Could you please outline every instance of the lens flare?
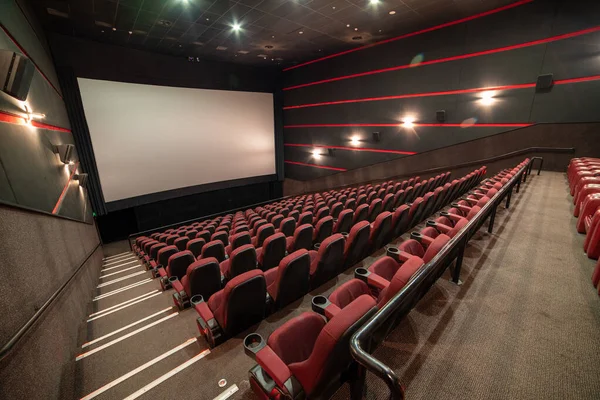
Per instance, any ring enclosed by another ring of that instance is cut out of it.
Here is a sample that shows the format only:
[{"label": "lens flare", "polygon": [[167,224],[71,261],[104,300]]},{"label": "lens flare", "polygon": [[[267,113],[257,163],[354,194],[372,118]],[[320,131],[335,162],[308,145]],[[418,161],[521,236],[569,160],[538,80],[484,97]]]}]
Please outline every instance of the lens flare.
[{"label": "lens flare", "polygon": [[415,67],[419,65],[423,62],[424,58],[424,54],[422,53],[420,53],[418,54],[411,59],[410,65],[411,67]]},{"label": "lens flare", "polygon": [[477,123],[477,118],[473,117],[471,118],[469,118],[462,121],[460,126],[462,127],[460,128],[467,128],[473,126]]}]

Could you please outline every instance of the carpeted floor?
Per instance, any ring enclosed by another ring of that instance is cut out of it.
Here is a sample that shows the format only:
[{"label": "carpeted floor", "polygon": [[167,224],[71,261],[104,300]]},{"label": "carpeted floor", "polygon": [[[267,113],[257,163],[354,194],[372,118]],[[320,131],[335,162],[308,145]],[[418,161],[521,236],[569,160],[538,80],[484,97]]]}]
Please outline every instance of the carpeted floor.
[{"label": "carpeted floor", "polygon": [[[600,399],[600,299],[591,284],[591,275],[595,262],[587,258],[582,249],[584,236],[576,233],[572,202],[564,174],[544,172],[539,176],[531,176],[511,205],[511,210],[503,210],[497,219],[493,235],[482,228],[470,243],[466,253],[461,278],[465,283],[460,287],[441,279],[417,307],[373,354],[394,369],[405,386],[407,399]],[[367,399],[386,398],[388,391],[386,385],[369,373],[367,381]],[[348,397],[347,387],[336,394],[339,399]]]},{"label": "carpeted floor", "polygon": [[[375,356],[394,368],[407,388],[407,399],[600,399],[600,300],[590,282],[593,264],[582,252],[583,237],[575,232],[571,201],[563,174],[544,172],[541,176],[532,176],[513,198],[510,211],[499,207],[494,233],[490,235],[483,227],[470,242],[464,260],[461,287],[450,283],[447,276],[437,282],[430,292],[376,351]],[[247,371],[255,363],[243,353],[242,341],[246,333],[255,331],[266,337],[284,322],[310,309],[310,299],[317,294],[327,295],[338,285],[353,277],[353,267],[333,280],[248,330],[214,349],[204,358],[149,390],[142,398],[167,399],[213,399],[234,383],[239,389],[231,398],[255,399],[248,382]],[[167,320],[76,362],[76,390],[83,397],[190,339],[198,336],[195,310],[187,309]],[[179,311],[172,307],[172,289],[96,320],[82,323],[79,343],[100,337],[141,319],[162,312],[105,340],[81,350],[87,351]],[[97,399],[117,399],[127,397],[208,348],[202,337],[195,342],[97,395]],[[90,314],[161,289],[156,280],[91,303]],[[368,374],[366,398],[371,399],[387,398],[387,388],[379,379]],[[97,296],[148,278],[150,273],[142,274],[98,289]],[[100,282],[144,270],[137,262],[104,272],[108,273],[134,267]],[[349,398],[347,384],[336,393],[335,399]],[[384,254],[383,249],[363,261],[365,267]],[[220,378],[228,382],[222,387],[218,385]],[[124,249],[108,249],[114,254]]]}]

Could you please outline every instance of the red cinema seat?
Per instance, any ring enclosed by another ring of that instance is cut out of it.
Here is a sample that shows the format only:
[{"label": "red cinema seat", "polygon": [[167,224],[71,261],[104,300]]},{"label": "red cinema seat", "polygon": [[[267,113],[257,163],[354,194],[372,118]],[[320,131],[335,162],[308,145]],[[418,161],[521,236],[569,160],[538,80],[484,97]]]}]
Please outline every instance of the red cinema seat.
[{"label": "red cinema seat", "polygon": [[252,239],[252,245],[256,248],[262,247],[264,240],[268,237],[274,234],[275,234],[275,229],[273,225],[271,224],[264,224],[259,227],[256,234]]},{"label": "red cinema seat", "polygon": [[357,206],[355,212],[353,222],[353,224],[355,224],[362,221],[368,221],[368,214],[369,206],[366,204],[362,204]]},{"label": "red cinema seat", "polygon": [[346,209],[341,211],[335,224],[333,230],[334,233],[348,233],[351,228],[354,215],[354,211],[350,209]]},{"label": "red cinema seat", "polygon": [[374,222],[377,217],[381,212],[382,210],[382,200],[378,198],[376,198],[370,203],[368,211],[368,215],[367,218],[370,223]]},{"label": "red cinema seat", "polygon": [[182,237],[179,237],[179,238],[175,240],[173,244],[181,251],[186,250],[187,244],[189,242],[189,238],[186,236]]},{"label": "red cinema seat", "polygon": [[585,225],[586,237],[584,243],[584,250],[589,258],[597,259],[600,255],[600,228],[598,228],[600,225],[600,208],[594,212],[593,216],[586,216],[585,221]]},{"label": "red cinema seat", "polygon": [[205,243],[204,239],[198,238],[197,239],[193,239],[187,242],[186,249],[187,250],[191,251],[196,258],[200,257],[203,248],[206,243]]},{"label": "red cinema seat", "polygon": [[266,310],[266,283],[263,271],[256,269],[239,275],[227,283],[225,288],[212,295],[206,302],[202,296],[195,296],[192,303],[199,316],[197,320],[199,331],[206,339],[210,347],[214,347],[231,337],[259,322],[264,318]]},{"label": "red cinema seat", "polygon": [[345,240],[342,234],[333,234],[327,238],[319,245],[317,251],[313,250],[309,251],[311,262],[310,274],[311,276],[311,287],[315,288],[337,275],[343,266],[343,260]]},{"label": "red cinema seat", "polygon": [[409,229],[410,217],[409,211],[411,207],[406,204],[402,204],[400,207],[396,208],[393,214],[392,219],[392,238],[396,238],[405,232]]},{"label": "red cinema seat", "polygon": [[172,285],[175,290],[173,296],[174,302],[180,309],[184,309],[190,305],[190,300],[195,296],[199,295],[204,298],[208,299],[215,293],[221,289],[221,273],[219,264],[215,258],[211,257],[195,261],[187,267],[185,276],[180,280],[173,281]]},{"label": "red cinema seat", "polygon": [[248,231],[243,231],[233,235],[230,240],[230,244],[225,248],[227,256],[230,256],[232,251],[243,245],[251,244],[251,239],[250,235]]},{"label": "red cinema seat", "polygon": [[299,217],[298,225],[311,224],[312,224],[313,219],[313,215],[312,212],[308,211],[304,211],[306,212],[301,213]]},{"label": "red cinema seat", "polygon": [[450,237],[444,234],[440,234],[434,239],[423,236],[418,233],[412,232],[411,238],[401,243],[398,248],[402,254],[404,252],[419,257],[426,263],[430,261],[447,243],[450,239]]},{"label": "red cinema seat", "polygon": [[274,304],[274,309],[279,309],[285,306],[307,294],[310,288],[310,257],[307,250],[301,249],[290,254],[282,259],[277,268],[273,268],[265,272],[265,277],[267,285],[267,290]]},{"label": "red cinema seat", "polygon": [[293,236],[296,226],[296,220],[292,217],[287,217],[282,220],[279,229],[276,230],[276,232],[280,232],[284,234],[287,238]]},{"label": "red cinema seat", "polygon": [[459,217],[456,222],[451,222],[451,225],[448,225],[441,222],[429,220],[426,224],[427,226],[420,231],[422,235],[430,237],[434,239],[440,234],[444,234],[452,238],[469,222],[466,218]]},{"label": "red cinema seat", "polygon": [[316,211],[315,216],[313,219],[313,224],[330,215],[330,211],[328,207],[323,207]]},{"label": "red cinema seat", "polygon": [[225,231],[216,231],[211,237],[211,241],[213,241],[218,240],[222,242],[224,247],[228,246],[229,242],[229,236],[227,232]]},{"label": "red cinema seat", "polygon": [[582,186],[576,198],[574,210],[574,216],[579,217],[582,206],[588,195],[596,193],[600,193],[600,184],[588,184],[583,186]]},{"label": "red cinema seat", "polygon": [[196,238],[200,238],[205,240],[206,244],[207,243],[211,241],[211,234],[210,232],[206,230],[201,230],[196,236]]},{"label": "red cinema seat", "polygon": [[284,258],[286,251],[286,236],[282,233],[275,233],[267,238],[264,242],[262,247],[256,249],[258,267],[264,271],[266,271],[279,265],[280,261]]},{"label": "red cinema seat", "polygon": [[207,258],[212,257],[216,258],[219,262],[223,262],[226,258],[225,249],[222,242],[218,240],[206,243],[202,249],[202,252],[200,258]]},{"label": "red cinema seat", "polygon": [[333,218],[330,216],[326,216],[318,221],[315,227],[313,238],[313,244],[320,243],[332,234],[333,230]]},{"label": "red cinema seat", "polygon": [[279,229],[280,225],[284,218],[284,216],[280,214],[276,214],[272,219],[271,222],[273,225],[275,229]]},{"label": "red cinema seat", "polygon": [[586,233],[586,220],[592,218],[596,210],[600,208],[600,193],[593,193],[586,196],[581,203],[580,210],[577,215],[579,215],[576,227],[578,233]]},{"label": "red cinema seat", "polygon": [[361,221],[353,226],[346,241],[344,249],[344,259],[343,266],[348,267],[354,265],[364,257],[368,249],[371,229],[371,225],[366,221]]},{"label": "red cinema seat", "polygon": [[331,206],[331,210],[330,215],[335,219],[337,219],[340,213],[343,209],[343,204],[340,202],[336,202]]},{"label": "red cinema seat", "polygon": [[184,250],[186,251],[179,251],[169,257],[166,268],[158,268],[158,275],[160,278],[160,283],[163,290],[166,290],[170,288],[173,281],[182,279],[186,272],[188,266],[192,264],[196,259],[190,251]]},{"label": "red cinema seat", "polygon": [[262,399],[295,399],[299,398],[318,399],[330,398],[341,385],[348,369],[353,361],[349,349],[349,341],[358,328],[376,312],[375,301],[369,296],[362,296],[343,309],[333,311],[328,323],[318,313],[306,312],[288,321],[275,330],[266,342],[257,334],[248,335],[244,341],[246,353],[256,361],[257,365],[249,370],[250,385],[257,396]]},{"label": "red cinema seat", "polygon": [[172,245],[168,246],[162,248],[158,250],[156,261],[152,261],[150,264],[153,272],[152,272],[154,277],[158,276],[158,270],[167,266],[168,265],[168,261],[171,256],[175,254],[179,251],[176,246]]},{"label": "red cinema seat", "polygon": [[382,206],[382,211],[387,211],[392,212],[394,208],[394,195],[390,193],[390,194],[385,195],[383,199]]},{"label": "red cinema seat", "polygon": [[286,240],[286,248],[288,253],[292,253],[301,249],[312,250],[312,244],[314,228],[311,224],[304,224],[297,227],[294,233],[293,237],[288,237]]},{"label": "red cinema seat", "polygon": [[244,245],[232,251],[231,257],[220,263],[221,274],[228,280],[232,279],[237,276],[246,272],[257,268],[257,256],[255,248],[251,245]]},{"label": "red cinema seat", "polygon": [[373,252],[383,247],[385,243],[389,241],[390,234],[392,226],[392,213],[385,211],[378,215],[375,221],[371,227],[371,232],[369,240],[369,251]]}]

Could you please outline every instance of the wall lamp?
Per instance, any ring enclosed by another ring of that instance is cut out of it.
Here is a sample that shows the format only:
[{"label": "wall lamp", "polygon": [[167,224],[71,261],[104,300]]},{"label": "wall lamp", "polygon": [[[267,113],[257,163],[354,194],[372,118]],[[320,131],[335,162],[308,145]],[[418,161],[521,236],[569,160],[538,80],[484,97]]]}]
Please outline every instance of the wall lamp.
[{"label": "wall lamp", "polygon": [[65,164],[72,164],[73,162],[73,155],[74,145],[70,144],[63,144],[61,145],[54,145],[53,147],[53,151],[54,153],[59,155],[60,160]]},{"label": "wall lamp", "polygon": [[72,178],[79,181],[79,185],[82,187],[86,187],[88,179],[88,174],[86,173],[79,173],[81,174],[77,174]]}]

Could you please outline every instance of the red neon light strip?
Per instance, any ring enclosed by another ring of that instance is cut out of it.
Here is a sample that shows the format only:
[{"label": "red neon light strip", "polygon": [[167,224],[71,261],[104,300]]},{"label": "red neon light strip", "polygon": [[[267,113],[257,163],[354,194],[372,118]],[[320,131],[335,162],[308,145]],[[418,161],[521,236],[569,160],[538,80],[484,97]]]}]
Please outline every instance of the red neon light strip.
[{"label": "red neon light strip", "polygon": [[557,41],[571,38],[600,31],[600,26],[595,27],[542,39],[504,47],[471,53],[422,62],[418,64],[408,64],[381,69],[374,70],[332,78],[291,86],[282,90],[291,90],[309,86],[349,79],[382,73],[396,71],[404,69],[412,68],[471,58],[519,49]]},{"label": "red neon light strip", "polygon": [[66,184],[63,189],[59,198],[53,210],[52,209],[52,214],[57,214],[58,211],[67,192],[71,182],[77,170],[79,163],[80,162],[76,162],[73,166],[73,169]]},{"label": "red neon light strip", "polygon": [[30,59],[36,69],[53,89],[58,95],[61,99],[63,98],[61,94],[58,90],[42,70],[38,66],[36,62],[33,59],[27,52],[17,41],[4,26],[4,25],[0,23],[0,27],[4,32],[19,49],[22,53]]},{"label": "red neon light strip", "polygon": [[339,171],[343,172],[348,170],[343,168],[339,168],[327,166],[318,165],[292,161],[285,160],[284,162],[289,164],[302,166],[311,167],[322,169],[326,169],[330,170]]},{"label": "red neon light strip", "polygon": [[[0,122],[13,123],[11,124],[23,125],[27,124],[27,120],[23,117],[9,112],[4,111],[0,111]],[[38,128],[69,133],[72,132],[65,128],[60,127],[35,121],[31,121],[31,126]]]},{"label": "red neon light strip", "polygon": [[353,151],[361,151],[383,153],[398,154],[407,155],[411,155],[418,154],[415,152],[383,149],[367,148],[354,147],[340,146],[318,145],[306,144],[295,144],[285,143],[284,146],[293,147],[303,147],[318,148],[335,149]]},{"label": "red neon light strip", "polygon": [[384,44],[429,32],[441,29],[490,15],[516,7],[525,4],[531,3],[534,0],[522,0],[511,4],[485,12],[477,14],[457,20],[435,26],[396,37],[388,39],[382,41],[333,54],[283,69],[283,71],[293,70],[297,68],[340,56]]},{"label": "red neon light strip", "polygon": [[528,88],[533,88],[537,85],[534,83],[525,83],[527,84],[508,85],[500,86],[463,89],[444,91],[418,93],[376,97],[333,101],[284,107],[283,110],[332,105],[363,102],[380,101],[411,98],[427,97],[475,93],[484,91],[499,90],[521,89]]},{"label": "red neon light strip", "polygon": [[[412,127],[525,127],[533,125],[532,123],[476,123],[472,124],[450,123],[414,123]],[[403,127],[403,123],[362,123],[358,124],[309,124],[285,125],[284,128],[317,128],[340,127]]]},{"label": "red neon light strip", "polygon": [[[513,90],[531,88],[535,88],[536,83],[527,83],[523,84],[508,85],[498,86],[444,91],[417,93],[366,98],[342,100],[316,103],[311,103],[293,106],[288,106],[283,108],[284,110],[323,106],[363,102],[379,101],[423,97],[427,97],[451,95],[475,93],[485,91],[492,91]],[[600,80],[600,75],[594,75],[585,77],[563,79],[554,81],[553,85],[562,85]]]}]

